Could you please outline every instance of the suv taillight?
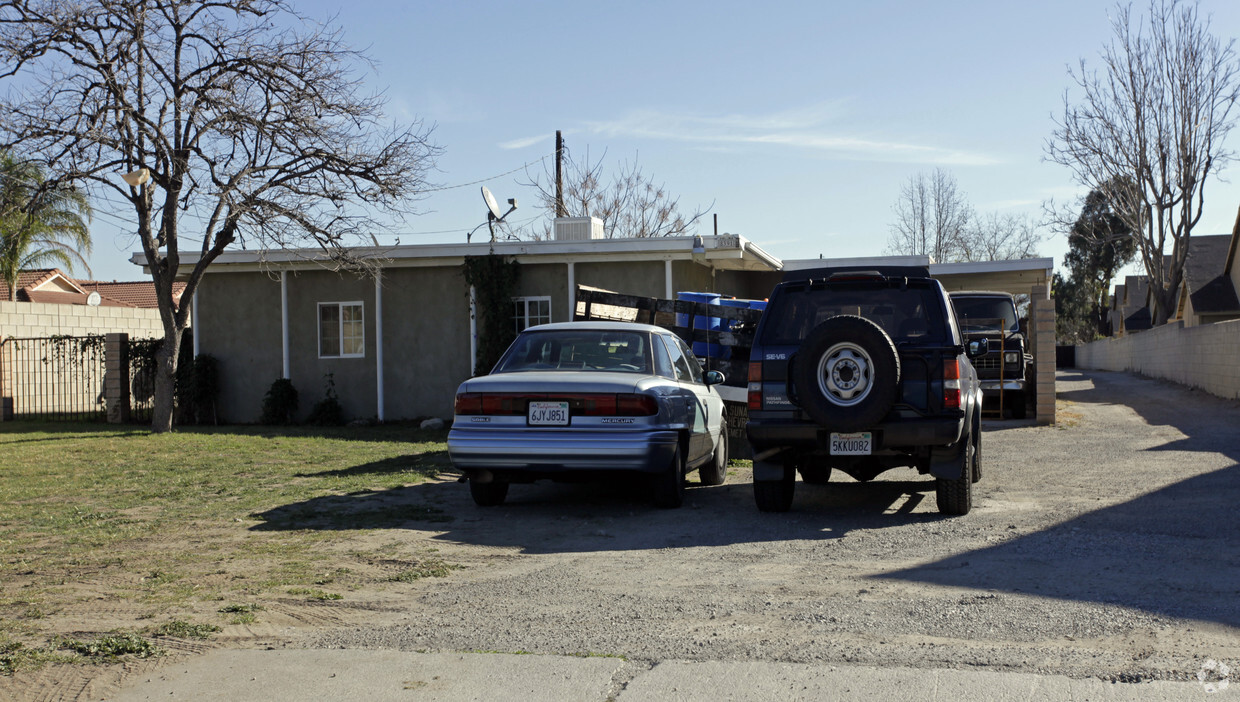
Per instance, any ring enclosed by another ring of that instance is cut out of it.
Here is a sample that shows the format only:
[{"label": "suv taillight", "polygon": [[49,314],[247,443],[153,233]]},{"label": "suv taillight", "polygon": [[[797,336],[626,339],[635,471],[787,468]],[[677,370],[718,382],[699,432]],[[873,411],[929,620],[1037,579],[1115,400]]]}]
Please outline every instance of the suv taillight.
[{"label": "suv taillight", "polygon": [[748,371],[747,402],[747,406],[749,410],[762,410],[762,362],[749,362]]},{"label": "suv taillight", "polygon": [[943,400],[944,409],[959,409],[961,405],[960,371],[958,358],[944,361],[943,380],[944,395]]}]

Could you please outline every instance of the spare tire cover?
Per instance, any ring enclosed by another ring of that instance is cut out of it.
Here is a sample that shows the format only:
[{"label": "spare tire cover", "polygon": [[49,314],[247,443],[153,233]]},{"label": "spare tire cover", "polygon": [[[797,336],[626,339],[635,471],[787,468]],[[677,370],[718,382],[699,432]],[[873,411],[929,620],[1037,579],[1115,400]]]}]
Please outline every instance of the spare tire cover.
[{"label": "spare tire cover", "polygon": [[817,423],[833,431],[848,432],[872,427],[884,418],[897,399],[900,377],[899,357],[891,338],[874,322],[858,316],[841,315],[827,319],[812,330],[799,350],[793,363],[792,380],[798,403]]}]

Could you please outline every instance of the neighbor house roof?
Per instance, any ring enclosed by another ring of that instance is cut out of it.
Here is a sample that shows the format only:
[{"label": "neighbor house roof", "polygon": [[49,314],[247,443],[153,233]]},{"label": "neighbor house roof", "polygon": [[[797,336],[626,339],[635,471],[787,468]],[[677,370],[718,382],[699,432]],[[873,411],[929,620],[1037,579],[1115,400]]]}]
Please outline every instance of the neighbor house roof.
[{"label": "neighbor house roof", "polygon": [[1121,310],[1125,331],[1137,331],[1150,329],[1152,325],[1152,319],[1148,303],[1149,280],[1147,276],[1126,276],[1124,288],[1125,295]]},{"label": "neighbor house roof", "polygon": [[[91,293],[98,293],[100,307],[157,308],[157,302],[153,282],[122,282],[82,281],[74,279],[58,269],[39,269],[18,272],[16,301],[23,302],[76,305],[88,305]],[[0,281],[0,301],[8,301],[12,299],[11,291],[5,282]],[[178,301],[184,288],[184,283],[175,283],[174,294]]]},{"label": "neighbor house roof", "polygon": [[1240,312],[1240,303],[1231,279],[1226,273],[1226,262],[1232,240],[1232,235],[1213,235],[1209,236],[1195,236],[1190,238],[1184,273],[1184,284],[1192,304],[1192,309],[1198,314],[1210,314]]},{"label": "neighbor house roof", "polygon": [[[133,306],[143,308],[158,308],[157,296],[154,286],[150,281],[140,282],[95,281],[85,280],[79,282],[85,290],[99,292],[101,296],[121,301]],[[186,284],[178,281],[173,283],[173,293],[174,301],[178,303],[183,292]]]}]

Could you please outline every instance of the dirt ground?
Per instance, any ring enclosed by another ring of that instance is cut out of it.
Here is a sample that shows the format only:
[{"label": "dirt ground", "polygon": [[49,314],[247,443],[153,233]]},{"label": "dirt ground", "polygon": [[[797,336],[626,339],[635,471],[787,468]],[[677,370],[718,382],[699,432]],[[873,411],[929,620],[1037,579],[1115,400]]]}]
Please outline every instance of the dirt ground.
[{"label": "dirt ground", "polygon": [[[626,485],[516,485],[502,507],[478,509],[454,477],[403,489],[388,499],[444,510],[453,520],[365,531],[334,548],[345,554],[399,543],[404,552],[427,553],[461,567],[445,575],[350,592],[344,600],[274,602],[251,624],[230,626],[209,642],[162,641],[179,656],[216,646],[518,652],[621,656],[633,661],[688,660],[816,662],[934,668],[984,668],[1123,681],[1193,679],[1210,658],[1240,668],[1240,428],[1240,404],[1166,383],[1115,373],[1062,371],[1058,378],[1059,424],[1051,427],[995,419],[983,422],[983,471],[972,514],[944,519],[935,510],[933,482],[911,470],[895,469],[864,485],[842,475],[823,487],[799,484],[792,513],[763,515],[755,509],[748,469],[739,469],[720,487],[691,486],[682,510],[654,510],[641,490]],[[176,657],[104,667],[54,666],[0,681],[0,694],[23,699],[98,699],[119,683],[175,661]],[[83,603],[83,628],[105,631],[108,619],[130,627],[138,612],[93,611]],[[377,572],[407,567],[398,561],[369,563]]]}]

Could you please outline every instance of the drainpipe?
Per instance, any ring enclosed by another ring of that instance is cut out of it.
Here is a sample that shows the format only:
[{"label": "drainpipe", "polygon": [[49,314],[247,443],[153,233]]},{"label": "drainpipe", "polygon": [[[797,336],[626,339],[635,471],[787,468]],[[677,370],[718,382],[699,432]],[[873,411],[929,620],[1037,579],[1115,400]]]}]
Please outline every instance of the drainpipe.
[{"label": "drainpipe", "polygon": [[199,288],[196,289],[191,303],[192,325],[193,332],[192,337],[193,355],[195,359],[200,355],[200,344],[198,302],[201,292],[201,278]]},{"label": "drainpipe", "polygon": [[382,268],[376,271],[375,282],[376,356],[376,385],[377,407],[377,418],[379,422],[383,422],[385,417],[384,410],[385,403],[384,388],[384,355],[383,332],[383,305],[382,282]]},{"label": "drainpipe", "polygon": [[470,345],[470,377],[474,375],[477,363],[477,329],[476,306],[476,292],[475,287],[471,285],[469,291],[469,315],[470,323],[469,327]]},{"label": "drainpipe", "polygon": [[673,286],[672,271],[673,267],[671,258],[665,261],[665,299],[669,300],[673,299]]},{"label": "drainpipe", "polygon": [[574,321],[576,312],[575,287],[575,262],[567,262],[568,294],[568,316],[566,321]]},{"label": "drainpipe", "polygon": [[281,291],[281,319],[282,341],[282,360],[283,364],[282,377],[287,380],[291,378],[289,315],[288,310],[288,298],[287,271],[283,270],[280,275]]}]

